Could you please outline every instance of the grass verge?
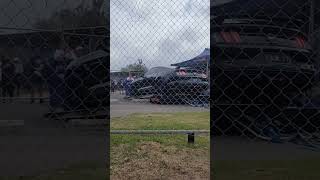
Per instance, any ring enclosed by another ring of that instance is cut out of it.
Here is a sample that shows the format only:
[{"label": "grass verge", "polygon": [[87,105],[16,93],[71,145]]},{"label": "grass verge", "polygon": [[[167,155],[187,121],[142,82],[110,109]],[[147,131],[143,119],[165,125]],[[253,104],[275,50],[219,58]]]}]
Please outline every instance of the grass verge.
[{"label": "grass verge", "polygon": [[163,113],[141,114],[135,114],[128,116],[122,117],[112,118],[111,123],[111,130],[119,130],[123,129],[128,130],[186,130],[191,130],[189,129],[197,130],[201,129],[202,130],[210,130],[209,112],[185,112],[181,113]]},{"label": "grass verge", "polygon": [[[111,179],[172,179],[209,179],[210,156],[209,155],[209,136],[197,136],[193,145],[187,144],[187,135],[111,135]],[[209,129],[209,112],[194,112],[190,113],[170,113],[135,114],[130,116],[112,119],[111,126],[111,130],[200,130]]]}]

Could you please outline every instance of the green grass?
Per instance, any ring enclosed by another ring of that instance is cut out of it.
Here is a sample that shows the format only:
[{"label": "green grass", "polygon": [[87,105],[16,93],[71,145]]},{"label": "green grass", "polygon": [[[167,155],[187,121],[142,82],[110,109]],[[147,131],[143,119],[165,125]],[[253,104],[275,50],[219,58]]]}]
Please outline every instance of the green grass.
[{"label": "green grass", "polygon": [[[208,130],[210,125],[209,112],[185,112],[183,113],[162,113],[140,114],[135,114],[128,116],[124,117],[114,118],[111,121],[111,130],[177,130]],[[126,144],[128,149],[126,151],[136,149],[136,145],[142,142],[157,142],[163,145],[170,146],[176,146],[182,148],[197,148],[208,149],[209,147],[210,138],[208,135],[202,136],[196,136],[195,139],[196,143],[192,145],[187,144],[187,135],[111,135],[111,148],[116,147],[122,144]]]},{"label": "green grass", "polygon": [[[196,136],[194,144],[187,144],[187,135],[111,135],[111,174],[116,174],[125,171],[121,168],[125,168],[128,164],[134,161],[147,163],[143,159],[151,153],[142,153],[137,151],[143,143],[155,143],[160,145],[160,149],[151,150],[156,154],[160,153],[161,154],[164,149],[169,148],[169,149],[174,148],[176,152],[170,156],[179,157],[184,151],[190,152],[190,158],[199,159],[205,159],[202,161],[208,161],[209,159],[210,138],[208,135]],[[183,113],[162,113],[140,114],[134,114],[126,117],[114,118],[111,121],[111,130],[210,130],[210,123],[209,112],[185,112]],[[151,171],[156,174],[164,169],[162,169],[152,169]],[[138,174],[139,169],[135,169],[134,172]],[[204,153],[197,153],[199,151]],[[152,178],[147,176],[146,178]]]},{"label": "green grass", "polygon": [[128,130],[191,130],[189,129],[196,130],[210,130],[209,112],[184,112],[182,113],[163,113],[141,114],[134,114],[129,116],[116,118],[112,118],[111,123],[111,130],[119,130],[123,129]]}]

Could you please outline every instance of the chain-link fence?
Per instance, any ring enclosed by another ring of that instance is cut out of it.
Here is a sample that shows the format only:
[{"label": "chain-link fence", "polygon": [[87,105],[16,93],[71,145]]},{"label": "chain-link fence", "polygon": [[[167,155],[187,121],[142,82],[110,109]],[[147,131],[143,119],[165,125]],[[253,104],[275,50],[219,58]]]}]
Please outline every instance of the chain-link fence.
[{"label": "chain-link fence", "polygon": [[[208,49],[209,43],[209,1],[202,1],[190,2],[186,1],[172,2],[167,1],[155,2],[136,1],[128,2],[115,1],[111,1],[111,18],[114,23],[111,23],[111,69],[118,69],[118,72],[113,72],[111,82],[116,81],[120,83],[124,90],[124,94],[121,94],[121,99],[125,98],[132,102],[138,102],[168,105],[208,106],[209,102],[209,78],[208,80],[210,50]],[[137,99],[142,101],[135,101]]]},{"label": "chain-link fence", "polygon": [[[107,118],[109,95],[109,78],[108,74],[109,70],[108,30],[107,23],[105,2],[103,0],[87,1],[80,1],[76,3],[67,2],[54,2],[44,1],[43,3],[21,2],[17,3],[13,0],[3,2],[12,12],[4,10],[0,18],[11,19],[5,23],[0,25],[0,40],[1,76],[0,80],[1,84],[1,94],[0,98],[2,103],[38,103],[47,105],[49,110],[46,112],[41,112],[47,117],[64,119],[66,114],[70,114],[81,117],[102,111]],[[41,13],[43,9],[47,10],[46,16],[42,16],[36,18],[31,15],[19,15],[28,12],[31,14]],[[28,18],[29,22],[24,24],[21,18]]]},{"label": "chain-link fence", "polygon": [[[0,134],[2,149],[0,155],[0,179],[10,176],[21,179],[27,176],[33,179],[37,176],[44,178],[43,174],[55,174],[57,169],[68,168],[74,164],[95,164],[95,168],[101,168],[100,175],[102,179],[110,172],[105,170],[109,165],[108,157],[109,151],[109,68],[110,64],[109,55],[109,12],[108,1],[98,0],[1,0],[0,5]],[[83,177],[83,174],[76,172],[71,179],[77,179],[77,175],[87,179],[101,179],[94,177]]]},{"label": "chain-link fence", "polygon": [[[209,179],[209,174],[209,105],[210,89],[209,85],[210,53],[210,0],[198,0],[194,1],[178,0],[174,1],[166,0],[155,1],[135,0],[110,0],[111,19],[110,26],[110,66],[111,72],[110,76],[111,90],[110,98],[111,132],[111,165],[112,179],[200,179]],[[202,153],[190,153],[188,148],[184,148],[187,143]],[[167,148],[177,150],[169,153],[165,152]],[[196,159],[201,159],[199,163],[194,163]],[[142,148],[149,152],[143,152]],[[123,157],[128,160],[123,161]],[[187,158],[182,157],[186,154]]]},{"label": "chain-link fence", "polygon": [[319,85],[318,71],[319,67],[318,38],[319,13],[320,7],[317,1],[283,0],[271,1],[263,0],[259,1],[251,0],[217,1],[211,5],[212,17],[211,27],[212,31],[212,40],[211,45],[213,54],[211,63],[212,71],[212,90],[214,95],[212,99],[213,129],[212,133],[216,135],[236,135],[279,142],[292,142],[305,145],[309,147],[318,149],[319,135]]}]

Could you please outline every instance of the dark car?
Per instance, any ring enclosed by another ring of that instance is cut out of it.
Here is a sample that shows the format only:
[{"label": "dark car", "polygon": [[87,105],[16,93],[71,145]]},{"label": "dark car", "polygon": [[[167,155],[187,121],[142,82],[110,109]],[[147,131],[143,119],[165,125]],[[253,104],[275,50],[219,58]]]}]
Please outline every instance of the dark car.
[{"label": "dark car", "polygon": [[[133,96],[140,98],[150,98],[151,102],[166,103],[184,103],[192,99],[198,99],[203,97],[206,93],[209,87],[208,79],[206,78],[204,74],[201,74],[195,71],[184,69],[175,69],[163,67],[154,67],[147,72],[144,76],[133,81],[131,85],[131,89]],[[207,96],[207,102],[209,99]]]},{"label": "dark car", "polygon": [[68,109],[73,111],[82,110],[95,110],[103,108],[107,106],[109,95],[109,91],[110,85],[108,77],[109,62],[107,58],[109,54],[102,50],[98,50],[81,57],[73,61],[67,66],[65,74],[66,98],[66,104]]},{"label": "dark car", "polygon": [[[243,11],[238,7],[243,7],[242,4],[251,1],[239,0],[213,7],[214,17],[212,49],[213,53],[211,67],[214,79],[213,90],[217,96],[213,98],[216,110],[216,112],[221,112],[222,116],[217,115],[217,117],[223,117],[214,122],[224,133],[237,123],[239,125],[234,129],[252,128],[253,121],[263,121],[273,125],[275,121],[282,121],[282,127],[287,126],[290,122],[285,122],[281,112],[292,103],[292,99],[310,90],[315,81],[316,65],[313,50],[308,40],[304,25],[304,21],[297,18],[293,20],[283,16],[273,14],[276,8],[271,5],[267,5],[267,1],[257,1],[266,6],[262,14],[257,13],[258,5],[246,6]],[[274,15],[271,21],[270,18],[272,14]]]}]

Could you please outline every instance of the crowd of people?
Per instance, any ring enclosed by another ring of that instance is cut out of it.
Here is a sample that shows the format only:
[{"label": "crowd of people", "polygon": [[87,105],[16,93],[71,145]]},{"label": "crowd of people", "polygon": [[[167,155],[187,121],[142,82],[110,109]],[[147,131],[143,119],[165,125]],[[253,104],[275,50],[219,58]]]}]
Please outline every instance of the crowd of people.
[{"label": "crowd of people", "polygon": [[129,75],[127,78],[123,79],[121,79],[117,81],[113,79],[111,79],[111,92],[120,91],[120,93],[124,93],[125,94],[125,98],[130,98],[132,97],[131,88],[131,84],[134,80],[136,77],[137,76],[133,76],[130,72]]},{"label": "crowd of people", "polygon": [[[0,56],[0,89],[2,102],[13,102],[14,98],[22,95],[29,95],[31,104],[37,99],[42,103],[43,99],[44,92],[49,92],[50,105],[54,107],[61,105],[63,100],[63,88],[58,89],[56,88],[63,87],[64,75],[65,69],[70,62],[85,54],[85,49],[79,46],[74,49],[69,48],[67,45],[63,44],[58,49],[53,50],[50,56],[44,57],[39,54],[34,55],[28,60],[23,61],[18,57],[10,58],[7,56]],[[36,98],[37,95],[40,98]]]}]

